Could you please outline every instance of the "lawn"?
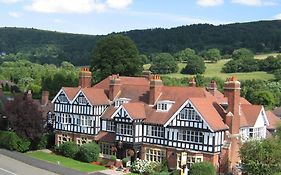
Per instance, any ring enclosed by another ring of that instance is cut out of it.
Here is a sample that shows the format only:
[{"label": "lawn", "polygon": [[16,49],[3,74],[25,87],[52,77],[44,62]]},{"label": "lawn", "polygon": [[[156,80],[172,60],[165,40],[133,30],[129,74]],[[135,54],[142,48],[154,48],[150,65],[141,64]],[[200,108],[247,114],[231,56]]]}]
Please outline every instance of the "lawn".
[{"label": "lawn", "polygon": [[[224,64],[228,61],[230,60],[226,59],[223,59],[225,60],[221,60],[216,63],[206,63],[206,70],[204,74],[202,75],[205,77],[218,77],[222,79],[225,79],[233,75],[237,76],[239,80],[256,79],[266,80],[273,79],[274,77],[274,75],[261,71],[245,73],[222,73],[221,70]],[[167,74],[162,74],[165,76],[176,78],[190,77],[193,75],[189,75],[181,74],[180,72],[185,66],[185,64],[183,63],[179,63],[178,66],[179,66],[179,70],[177,73]]]},{"label": "lawn", "polygon": [[90,172],[102,170],[107,169],[103,166],[95,165],[89,163],[85,163],[68,158],[61,156],[53,154],[46,153],[41,151],[36,151],[32,152],[29,152],[25,154],[31,157],[45,161],[56,164],[58,164],[58,160],[59,161],[61,166],[67,167],[70,168],[84,172]]},{"label": "lawn", "polygon": [[268,57],[269,56],[277,56],[279,54],[281,54],[281,53],[268,53],[266,54],[261,54],[255,55],[255,59],[264,59]]}]

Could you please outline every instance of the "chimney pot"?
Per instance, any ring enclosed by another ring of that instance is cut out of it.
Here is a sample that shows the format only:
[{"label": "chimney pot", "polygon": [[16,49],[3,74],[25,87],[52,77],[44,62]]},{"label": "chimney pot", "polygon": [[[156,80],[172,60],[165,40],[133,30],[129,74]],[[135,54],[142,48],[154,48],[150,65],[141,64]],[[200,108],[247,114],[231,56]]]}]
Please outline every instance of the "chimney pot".
[{"label": "chimney pot", "polygon": [[89,70],[89,68],[85,67],[83,68],[82,68],[79,74],[79,86],[82,88],[92,87],[91,86],[92,73]]}]

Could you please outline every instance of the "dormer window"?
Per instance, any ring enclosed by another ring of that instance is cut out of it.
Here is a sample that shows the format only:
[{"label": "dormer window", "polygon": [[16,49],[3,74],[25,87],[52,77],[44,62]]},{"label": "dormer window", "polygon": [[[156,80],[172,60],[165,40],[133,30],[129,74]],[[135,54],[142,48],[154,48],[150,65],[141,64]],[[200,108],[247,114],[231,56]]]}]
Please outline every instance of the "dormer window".
[{"label": "dormer window", "polygon": [[125,103],[127,103],[132,99],[124,98],[121,98],[117,99],[114,103],[114,104],[116,108],[120,106]]},{"label": "dormer window", "polygon": [[162,112],[163,112],[167,111],[171,108],[172,104],[176,103],[174,101],[164,100],[162,101],[158,101],[157,104],[157,111]]}]

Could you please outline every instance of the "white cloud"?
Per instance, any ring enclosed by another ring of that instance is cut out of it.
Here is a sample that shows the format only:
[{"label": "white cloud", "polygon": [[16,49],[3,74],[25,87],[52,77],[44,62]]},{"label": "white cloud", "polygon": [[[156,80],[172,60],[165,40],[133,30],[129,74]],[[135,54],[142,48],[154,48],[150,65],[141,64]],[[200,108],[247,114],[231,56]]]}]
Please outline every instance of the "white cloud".
[{"label": "white cloud", "polygon": [[15,18],[18,18],[22,16],[22,13],[18,12],[9,12],[8,15]]},{"label": "white cloud", "polygon": [[107,0],[103,2],[100,2],[100,0],[32,0],[31,4],[25,7],[26,10],[44,13],[88,13],[94,11],[99,12],[103,12],[107,10],[108,9],[116,9],[118,10],[127,8],[133,1],[134,0]]},{"label": "white cloud", "polygon": [[281,20],[281,13],[276,15],[275,14],[274,19]]},{"label": "white cloud", "polygon": [[128,7],[133,1],[131,0],[107,0],[106,3],[108,6],[109,7],[113,9],[124,9]]},{"label": "white cloud", "polygon": [[224,2],[224,0],[197,0],[197,4],[201,6],[215,6],[222,5]]},{"label": "white cloud", "polygon": [[11,4],[16,3],[22,1],[20,0],[1,0],[1,2],[7,4]]},{"label": "white cloud", "polygon": [[232,0],[232,3],[235,3],[243,5],[252,6],[274,6],[278,4],[276,1],[277,0]]}]

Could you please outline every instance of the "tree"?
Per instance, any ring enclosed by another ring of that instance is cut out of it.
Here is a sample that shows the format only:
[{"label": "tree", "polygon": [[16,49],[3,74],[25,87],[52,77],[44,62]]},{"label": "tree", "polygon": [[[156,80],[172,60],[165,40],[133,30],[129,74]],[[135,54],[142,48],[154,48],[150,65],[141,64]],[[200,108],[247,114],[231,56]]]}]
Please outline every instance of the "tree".
[{"label": "tree", "polygon": [[130,76],[139,75],[142,69],[142,63],[138,55],[138,50],[136,46],[132,40],[128,37],[120,35],[109,35],[98,41],[95,47],[91,56],[91,70],[93,70],[96,82],[112,74],[118,74]]},{"label": "tree", "polygon": [[255,104],[258,104],[263,105],[270,108],[274,107],[278,102],[277,101],[274,96],[270,91],[266,90],[258,90],[254,92],[253,91],[251,102]]},{"label": "tree", "polygon": [[41,112],[38,108],[38,107],[33,101],[33,100],[24,99],[24,97],[20,95],[15,97],[16,98],[12,101],[8,101],[5,105],[4,113],[7,117],[9,122],[9,126],[12,130],[16,132],[16,134],[24,138],[28,138],[29,139],[34,140],[42,136],[44,131],[44,119]]},{"label": "tree", "polygon": [[187,60],[187,64],[186,66],[182,71],[182,73],[187,74],[200,74],[204,73],[206,68],[205,65],[203,58],[197,55],[195,55],[191,57]]},{"label": "tree", "polygon": [[172,55],[168,53],[158,53],[152,60],[152,64],[150,68],[150,70],[154,73],[161,74],[165,74],[177,72],[178,68],[177,63],[174,59]]},{"label": "tree", "polygon": [[239,151],[242,164],[243,170],[249,174],[254,175],[271,175],[278,172],[281,172],[281,155],[280,142],[278,139],[274,138],[269,138],[271,139],[260,140],[262,141],[256,140],[250,141],[243,144]]},{"label": "tree", "polygon": [[221,59],[221,57],[220,50],[216,48],[212,48],[212,49],[207,50],[205,54],[204,55],[205,60],[208,60],[212,62],[216,62]]},{"label": "tree", "polygon": [[254,55],[252,51],[248,49],[244,48],[239,48],[241,49],[234,50],[232,54],[232,56],[233,60],[244,59],[254,59]]},{"label": "tree", "polygon": [[281,69],[277,69],[279,70],[275,70],[274,73],[273,71],[275,79],[278,81],[280,81],[281,79]]},{"label": "tree", "polygon": [[195,55],[195,51],[193,49],[187,48],[183,50],[176,53],[175,55],[175,59],[178,61],[186,61],[191,57]]},{"label": "tree", "polygon": [[199,162],[195,163],[191,166],[190,170],[190,174],[193,175],[216,175],[216,171],[214,165],[209,162]]}]

